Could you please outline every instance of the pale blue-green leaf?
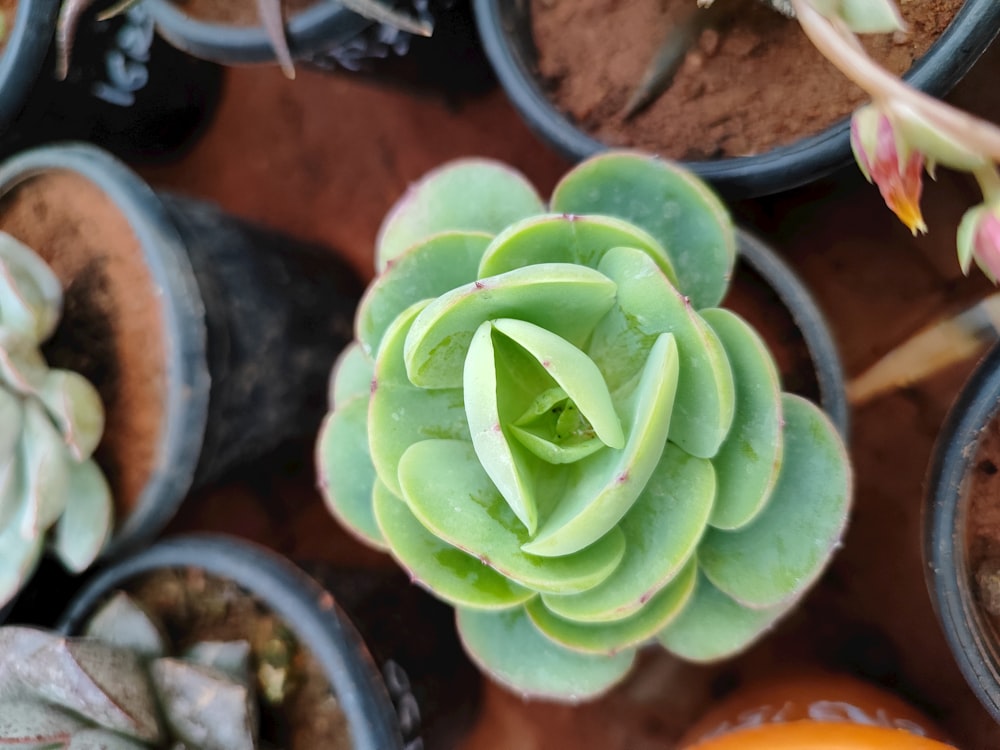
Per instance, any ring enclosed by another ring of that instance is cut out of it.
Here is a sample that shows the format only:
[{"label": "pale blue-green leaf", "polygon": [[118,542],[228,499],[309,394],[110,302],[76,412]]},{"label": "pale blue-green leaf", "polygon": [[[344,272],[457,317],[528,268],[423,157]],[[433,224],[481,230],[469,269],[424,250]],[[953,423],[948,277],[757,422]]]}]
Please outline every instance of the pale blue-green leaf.
[{"label": "pale blue-green leaf", "polygon": [[332,410],[358,396],[370,394],[374,375],[374,360],[366,354],[358,342],[354,341],[346,347],[339,356],[332,368],[328,393],[329,408]]},{"label": "pale blue-green leaf", "polygon": [[430,390],[413,386],[407,377],[403,353],[404,342],[414,318],[427,303],[417,303],[397,318],[386,333],[376,361],[375,377],[369,410],[369,447],[373,464],[379,479],[397,495],[402,495],[397,474],[399,460],[408,447],[416,442],[432,438],[451,439],[470,439],[462,388]]},{"label": "pale blue-green leaf", "polygon": [[691,560],[671,582],[654,594],[631,616],[614,622],[602,623],[586,623],[569,621],[555,614],[545,606],[541,598],[530,601],[525,606],[527,614],[537,628],[550,639],[570,649],[587,653],[611,655],[640,645],[650,639],[670,623],[681,611],[694,591],[697,569],[695,561]]},{"label": "pale blue-green leaf", "polygon": [[500,390],[497,379],[497,365],[493,342],[493,325],[488,321],[481,324],[472,339],[463,369],[463,390],[465,395],[466,413],[473,447],[480,464],[508,505],[530,534],[536,531],[538,518],[538,508],[535,496],[535,484],[531,464],[505,433],[500,411]]},{"label": "pale blue-green leaf", "polygon": [[0,608],[7,604],[23,587],[36,568],[44,547],[44,537],[28,539],[23,538],[14,524],[0,531]]},{"label": "pale blue-green leaf", "polygon": [[367,289],[360,303],[355,321],[357,337],[369,354],[377,352],[381,339],[391,322],[410,305],[421,300],[433,298],[476,279],[480,259],[492,238],[491,234],[480,232],[449,232],[435,235],[410,248],[394,259]]},{"label": "pale blue-green leaf", "polygon": [[366,394],[351,399],[327,415],[321,428],[317,444],[316,459],[320,488],[329,510],[345,528],[367,544],[378,549],[386,549],[386,544],[377,525],[372,506],[372,496],[376,475],[368,447],[368,398]]},{"label": "pale blue-green leaf", "polygon": [[701,315],[717,334],[727,354],[734,378],[736,403],[734,419],[728,435],[713,460],[718,482],[718,491],[710,523],[719,529],[736,529],[750,522],[764,507],[775,485],[783,455],[781,394],[777,368],[762,339],[748,324],[732,312],[722,309],[703,310]]},{"label": "pale blue-green leaf", "polygon": [[21,510],[24,496],[23,489],[23,481],[20,452],[16,451],[14,455],[0,463],[0,531],[6,528]]},{"label": "pale blue-green leaf", "polygon": [[477,274],[481,277],[492,276],[525,266],[542,263],[571,263],[597,268],[604,253],[614,247],[631,247],[642,250],[650,256],[675,287],[678,282],[670,260],[664,249],[653,237],[637,226],[609,216],[581,216],[570,214],[551,214],[526,219],[511,226],[495,237],[483,257]]},{"label": "pale blue-green leaf", "polygon": [[671,411],[678,380],[678,354],[674,335],[662,334],[654,345],[634,393],[621,404],[628,429],[627,443],[622,451],[605,450],[569,466],[569,485],[550,514],[545,518],[533,539],[523,547],[524,551],[535,555],[554,556],[569,554],[582,550],[613,528],[630,509],[645,487],[660,460],[671,424]]},{"label": "pale blue-green leaf", "polygon": [[607,622],[626,618],[638,611],[642,603],[674,579],[685,563],[693,557],[712,509],[716,486],[715,474],[709,460],[696,458],[668,443],[661,459],[641,495],[619,525],[626,537],[626,555],[613,573],[599,585],[579,594],[567,596],[546,594],[543,598],[547,607],[562,617],[583,622]]},{"label": "pale blue-green leaf", "polygon": [[47,263],[31,248],[5,232],[0,232],[0,260],[7,262],[17,275],[30,278],[33,285],[41,294],[40,315],[32,339],[38,343],[45,340],[54,332],[62,311],[62,284]]},{"label": "pale blue-green leaf", "polygon": [[729,214],[719,199],[702,181],[679,166],[652,156],[635,152],[610,152],[592,158],[578,165],[563,178],[554,191],[551,203],[552,211],[579,214],[595,214],[616,217],[642,228],[658,241],[670,258],[679,282],[678,288],[689,297],[696,309],[718,305],[725,295],[736,256],[735,234]]},{"label": "pale blue-green leaf", "polygon": [[710,530],[700,546],[698,554],[702,569],[715,586],[740,603],[753,608],[766,608],[795,600],[818,578],[840,541],[846,524],[852,489],[852,474],[847,453],[836,429],[819,408],[798,396],[783,394],[785,452],[776,487],[763,511],[748,525],[737,531]]},{"label": "pale blue-green leaf", "polygon": [[634,649],[611,656],[584,654],[567,649],[553,642],[540,633],[530,621],[522,608],[497,612],[487,612],[459,609],[456,617],[460,637],[467,652],[480,668],[498,682],[524,697],[535,697],[573,703],[596,698],[624,678],[632,667],[635,655]]},{"label": "pale blue-green leaf", "polygon": [[474,332],[484,321],[507,317],[514,317],[534,323],[580,346],[588,339],[596,324],[614,304],[616,287],[606,276],[589,268],[565,264],[540,264],[480,280],[452,291],[431,302],[417,318],[407,337],[405,348],[407,372],[413,384],[430,388],[460,387],[462,380],[462,365]]},{"label": "pale blue-green leaf", "polygon": [[109,538],[114,520],[114,507],[111,490],[104,476],[95,461],[89,459],[82,463],[67,462],[68,474],[67,502],[65,509],[56,521],[52,538],[52,550],[71,573],[81,573],[93,563]]},{"label": "pale blue-green leaf", "polygon": [[395,496],[381,483],[376,485],[374,496],[375,514],[384,538],[389,542],[390,550],[401,566],[409,572],[415,583],[424,586],[436,596],[454,606],[478,609],[504,609],[520,605],[535,595],[535,592],[512,582],[477,558],[462,551],[435,536],[420,523],[404,501]]},{"label": "pale blue-green leaf", "polygon": [[23,269],[0,256],[0,326],[36,343],[41,343],[40,332],[45,323],[44,295],[33,279],[25,273]]},{"label": "pale blue-green leaf", "polygon": [[[85,729],[75,733],[65,748],[60,747],[60,750],[148,750],[148,745],[125,737],[107,730],[99,729]],[[172,750],[182,750],[180,747]]]},{"label": "pale blue-green leaf", "polygon": [[48,373],[48,366],[35,343],[0,327],[0,385],[5,385],[16,394],[27,395],[34,395],[40,390]]},{"label": "pale blue-green leaf", "polygon": [[601,372],[585,353],[564,339],[543,328],[522,320],[512,319],[497,319],[493,324],[498,331],[514,341],[533,356],[574,403],[590,424],[599,439],[611,448],[620,449],[625,448],[625,439],[620,420]]},{"label": "pale blue-green leaf", "polygon": [[21,535],[27,539],[45,533],[62,513],[67,503],[68,476],[70,460],[61,437],[42,406],[34,400],[26,400],[24,414],[24,426],[20,449],[23,482],[22,486],[23,496],[18,522]]},{"label": "pale blue-green leaf", "polygon": [[87,623],[84,629],[84,635],[111,645],[128,649],[148,659],[164,655],[167,649],[165,636],[146,612],[124,592],[116,592]]},{"label": "pale blue-green leaf", "polygon": [[9,460],[15,453],[20,440],[23,420],[23,403],[21,398],[0,386],[0,465]]},{"label": "pale blue-green leaf", "polygon": [[474,231],[496,234],[514,222],[545,211],[543,201],[522,174],[505,165],[488,159],[463,159],[447,163],[430,172],[409,188],[388,213],[380,228],[376,242],[376,270],[381,272],[390,260],[398,256],[408,248],[435,234],[447,231]]},{"label": "pale blue-green leaf", "polygon": [[71,455],[77,462],[89,459],[100,442],[105,427],[105,416],[104,407],[99,394],[94,386],[82,376],[72,371],[54,369],[49,371],[37,395],[60,431]]},{"label": "pale blue-green leaf", "polygon": [[968,275],[975,252],[975,239],[980,219],[983,218],[988,209],[986,205],[981,204],[966,211],[963,216],[958,227],[956,240],[958,259],[962,272]]},{"label": "pale blue-green leaf", "polygon": [[624,535],[616,528],[589,547],[576,554],[550,558],[529,555],[520,549],[529,537],[524,527],[510,509],[479,464],[471,443],[462,441],[433,440],[414,444],[400,461],[400,477],[404,497],[415,515],[426,528],[447,542],[477,557],[513,581],[540,592],[561,593],[579,592],[598,584],[612,573],[624,554]]},{"label": "pale blue-green leaf", "polygon": [[84,728],[86,724],[80,719],[58,708],[36,700],[11,700],[0,705],[0,747],[15,747],[21,750],[61,750],[76,732]]},{"label": "pale blue-green leaf", "polygon": [[667,650],[688,661],[708,663],[730,657],[746,649],[775,624],[780,617],[788,611],[787,604],[758,610],[743,607],[713,586],[704,575],[699,575],[693,596],[677,618],[656,637]]},{"label": "pale blue-green leaf", "polygon": [[648,348],[659,334],[669,332],[675,334],[680,361],[677,391],[671,422],[669,439],[692,454],[704,458],[713,457],[730,429],[734,413],[735,399],[732,373],[724,350],[716,335],[643,253],[619,247],[608,252],[602,260],[601,270],[618,285],[617,304],[596,329],[587,351],[602,370],[613,392],[627,383],[642,368]]},{"label": "pale blue-green leaf", "polygon": [[253,672],[254,662],[250,644],[245,640],[237,641],[201,641],[186,650],[183,655],[184,661],[220,672],[233,681],[244,687],[250,687],[255,678]]}]

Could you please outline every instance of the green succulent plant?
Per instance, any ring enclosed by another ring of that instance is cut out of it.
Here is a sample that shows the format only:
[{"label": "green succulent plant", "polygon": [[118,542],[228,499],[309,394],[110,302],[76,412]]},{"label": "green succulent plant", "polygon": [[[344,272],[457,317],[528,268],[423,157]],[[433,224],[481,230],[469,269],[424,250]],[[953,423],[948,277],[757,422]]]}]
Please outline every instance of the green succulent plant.
[{"label": "green succulent plant", "polygon": [[173,750],[252,750],[257,747],[257,710],[252,678],[250,647],[246,641],[196,643],[180,657],[172,657],[160,627],[125,594],[117,594],[97,614],[82,637],[63,637],[46,631],[16,626],[0,627],[0,747],[36,748],[50,750],[144,750],[152,747]]},{"label": "green succulent plant", "polygon": [[657,643],[685,659],[710,662],[742,651],[796,603],[822,570],[844,531],[851,493],[851,471],[842,441],[826,416],[812,403],[780,390],[778,371],[760,336],[739,316],[720,307],[736,257],[734,228],[721,203],[700,181],[671,163],[635,152],[612,152],[581,163],[560,181],[547,207],[524,177],[499,163],[467,159],[441,167],[413,185],[385,219],[377,241],[377,273],[356,314],[356,339],[336,364],[331,383],[331,405],[316,447],[321,486],[333,514],[360,539],[393,555],[418,584],[456,607],[459,632],[471,657],[493,677],[524,694],[576,701],[597,695],[625,676],[640,646]]},{"label": "green succulent plant", "polygon": [[80,572],[93,562],[109,534],[113,514],[110,490],[92,455],[104,431],[104,410],[95,388],[76,372],[48,368],[38,346],[53,333],[61,313],[62,291],[58,279],[36,253],[6,233],[0,232],[0,608],[14,597],[34,570],[47,543],[69,571]]}]

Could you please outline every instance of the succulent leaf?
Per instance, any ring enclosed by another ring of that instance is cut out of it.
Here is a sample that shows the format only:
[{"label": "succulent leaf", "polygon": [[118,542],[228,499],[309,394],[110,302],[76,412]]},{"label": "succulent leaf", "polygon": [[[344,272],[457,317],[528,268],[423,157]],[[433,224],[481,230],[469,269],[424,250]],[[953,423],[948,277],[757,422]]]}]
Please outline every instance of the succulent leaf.
[{"label": "succulent leaf", "polygon": [[[588,351],[605,374],[612,389],[616,388],[623,374],[645,359],[646,352],[638,347],[653,336],[668,332],[675,336],[679,356],[684,365],[680,368],[670,427],[670,440],[693,455],[705,458],[714,456],[729,431],[734,416],[735,400],[732,373],[723,348],[714,332],[658,271],[647,255],[628,248],[618,248],[606,254],[601,263],[601,269],[618,287],[616,305],[596,329]],[[614,370],[622,374],[612,379],[607,373]]]},{"label": "succulent leaf", "polygon": [[405,500],[421,523],[440,538],[473,555],[515,582],[540,592],[559,593],[575,593],[591,587],[608,577],[621,560],[625,546],[624,536],[616,528],[581,553],[556,557],[540,557],[521,551],[529,536],[478,462],[470,443],[464,441],[428,440],[411,446],[400,460],[399,472]]},{"label": "succulent leaf", "polygon": [[546,607],[563,618],[581,622],[608,622],[631,617],[654,594],[675,579],[686,562],[693,557],[711,511],[716,488],[715,474],[709,461],[691,456],[668,442],[661,459],[643,492],[619,525],[626,537],[626,551],[623,560],[611,575],[599,585],[575,595],[542,595]]},{"label": "succulent leaf", "polygon": [[358,309],[356,321],[357,337],[367,353],[377,352],[382,337],[393,320],[411,304],[436,297],[457,287],[475,281],[480,260],[494,236],[485,232],[452,231],[433,235],[393,258],[392,262],[367,290]]},{"label": "succulent leaf", "polygon": [[114,509],[111,491],[104,476],[92,459],[79,464],[68,463],[68,486],[67,495],[71,500],[56,521],[52,538],[52,549],[66,568],[73,573],[81,573],[93,563],[109,538],[114,518]]},{"label": "succulent leaf", "polygon": [[773,607],[753,609],[742,606],[713,586],[704,575],[699,575],[692,599],[677,618],[656,637],[665,648],[684,659],[695,662],[711,662],[721,660],[744,650],[775,624],[778,619],[788,611],[788,605],[777,605]]},{"label": "succulent leaf", "polygon": [[545,635],[555,642],[572,650],[596,654],[612,655],[640,645],[650,639],[669,624],[681,611],[693,593],[697,574],[697,565],[692,559],[673,580],[654,594],[631,616],[611,623],[594,623],[576,622],[560,617],[548,609],[543,598],[537,598],[525,604],[525,609],[533,624]]},{"label": "succulent leaf", "polygon": [[73,459],[79,463],[89,459],[99,443],[104,430],[104,409],[96,388],[78,373],[65,370],[50,370],[37,395],[60,431]]},{"label": "succulent leaf", "polygon": [[122,592],[118,592],[110,598],[87,624],[84,633],[87,637],[96,639],[112,646],[128,649],[144,658],[154,658],[162,656],[166,653],[166,645],[164,636],[157,625],[142,608],[137,605],[130,597]]},{"label": "succulent leaf", "polygon": [[417,519],[407,505],[381,484],[377,484],[374,495],[375,514],[384,537],[388,542],[395,557],[417,582],[454,606],[472,609],[506,609],[520,605],[537,594],[532,590],[516,584],[477,558],[447,543],[427,530]]},{"label": "succulent leaf", "polygon": [[27,336],[29,340],[38,343],[48,338],[55,329],[62,310],[62,288],[58,279],[46,263],[31,249],[5,232],[0,232],[0,327]]},{"label": "succulent leaf", "polygon": [[69,485],[68,473],[70,462],[65,452],[61,438],[41,405],[30,400],[25,403],[24,424],[20,448],[23,476],[21,508],[18,519],[21,536],[31,538],[39,535],[53,524],[65,508],[68,501],[67,492]]},{"label": "succulent leaf", "polygon": [[596,214],[621,219],[644,230],[657,240],[667,253],[679,280],[678,289],[689,298],[696,309],[718,305],[724,296],[736,256],[735,234],[726,209],[715,195],[693,175],[666,161],[639,153],[613,152],[592,158],[578,165],[565,176],[556,187],[551,200],[552,211],[576,214]]},{"label": "succulent leaf", "polygon": [[52,706],[30,701],[11,701],[0,704],[0,747],[15,747],[30,750],[43,750],[63,747],[70,739],[75,731],[84,726],[80,720]]},{"label": "succulent leaf", "polygon": [[317,450],[317,464],[321,469],[319,484],[328,507],[338,520],[353,533],[375,548],[382,549],[386,546],[376,523],[372,506],[372,493],[375,482],[375,471],[368,448],[368,395],[353,398],[328,416],[321,427]]},{"label": "succulent leaf", "polygon": [[220,672],[226,675],[233,681],[241,685],[249,687],[252,679],[251,649],[249,643],[245,641],[204,641],[196,644],[187,651],[183,657],[185,661]]},{"label": "succulent leaf", "polygon": [[388,262],[409,248],[435,234],[451,231],[484,232],[493,235],[520,219],[541,213],[544,209],[542,201],[533,187],[522,175],[503,164],[485,159],[467,159],[451,162],[433,171],[411,186],[382,223],[376,243],[376,264],[378,272],[384,270]]},{"label": "succulent leaf", "polygon": [[736,531],[709,530],[698,551],[699,559],[703,571],[716,587],[743,605],[754,608],[767,608],[787,602],[801,592],[818,577],[843,533],[847,517],[852,478],[847,456],[834,426],[816,406],[797,396],[785,393],[783,400],[785,427],[785,455],[775,488],[768,504],[752,523]]},{"label": "succulent leaf", "polygon": [[[547,329],[579,347],[589,338],[595,326],[615,302],[615,284],[604,275],[586,267],[567,264],[541,264],[480,280],[457,288],[435,299],[418,315],[406,339],[405,354],[407,373],[413,384],[425,388],[454,388],[462,386],[462,366],[474,333],[484,321],[507,317],[517,317]],[[552,298],[560,300],[558,305],[551,305]]]},{"label": "succulent leaf", "polygon": [[477,664],[499,682],[527,697],[553,698],[573,703],[597,697],[622,679],[632,666],[636,651],[630,649],[611,656],[578,653],[556,644],[540,633],[531,622],[523,608],[496,612],[486,612],[463,609],[457,611],[458,630],[467,651]]},{"label": "succulent leaf", "polygon": [[20,590],[24,582],[36,568],[44,547],[44,540],[40,537],[26,539],[21,535],[18,526],[8,525],[0,534],[0,607],[12,600]]},{"label": "succulent leaf", "polygon": [[[132,740],[110,731],[99,729],[83,729],[74,733],[64,750],[147,750],[148,745]],[[185,750],[176,747],[171,750]]]},{"label": "succulent leaf", "polygon": [[[22,429],[23,419],[23,404],[21,399],[0,387],[0,424],[3,428],[0,432],[0,466],[14,458]],[[0,495],[2,495],[3,483],[0,479]]]},{"label": "succulent leaf", "polygon": [[329,402],[332,409],[346,403],[356,396],[370,396],[372,382],[374,375],[374,360],[366,354],[359,342],[354,342],[345,348],[337,360],[331,373],[329,393]]},{"label": "succulent leaf", "polygon": [[762,339],[747,323],[730,311],[722,309],[710,309],[701,313],[723,344],[734,376],[736,403],[733,422],[725,440],[713,460],[718,482],[717,494],[710,524],[719,529],[736,529],[750,522],[760,511],[768,500],[776,482],[783,455],[782,410],[779,379],[776,367]]},{"label": "succulent leaf", "polygon": [[677,287],[677,279],[669,257],[663,247],[650,235],[636,226],[615,218],[604,216],[582,216],[571,214],[551,214],[526,219],[512,225],[495,237],[483,255],[478,274],[480,278],[494,276],[526,266],[544,263],[571,263],[597,269],[605,252],[613,247],[631,247],[641,250],[649,255],[672,284]]},{"label": "succulent leaf", "polygon": [[256,746],[256,719],[251,704],[251,693],[245,685],[234,682],[223,672],[179,659],[159,658],[150,665],[150,675],[162,702],[166,722],[174,736],[184,743],[202,750],[253,750]]}]

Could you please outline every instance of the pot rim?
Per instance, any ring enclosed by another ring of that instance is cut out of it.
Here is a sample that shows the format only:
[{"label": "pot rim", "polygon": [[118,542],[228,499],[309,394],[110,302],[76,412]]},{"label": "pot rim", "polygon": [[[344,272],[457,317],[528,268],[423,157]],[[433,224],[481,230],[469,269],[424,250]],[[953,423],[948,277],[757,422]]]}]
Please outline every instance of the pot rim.
[{"label": "pot rim", "polygon": [[815,372],[820,394],[819,402],[844,440],[848,440],[850,423],[844,373],[837,347],[824,315],[805,285],[798,276],[766,243],[742,228],[737,228],[737,257],[743,260],[767,282],[789,312],[802,336]]},{"label": "pot rim", "polygon": [[[145,0],[145,4],[154,19],[158,33],[172,45],[196,57],[223,64],[274,63],[276,58],[264,27],[260,25],[244,27],[198,20],[185,13],[171,0]],[[337,3],[317,0],[313,5],[291,16],[285,24],[285,32],[293,58],[307,57],[348,40],[374,23]]]},{"label": "pot rim", "polygon": [[[845,117],[819,133],[756,155],[705,161],[679,161],[683,166],[710,183],[728,199],[750,198],[778,192],[808,183],[850,163],[852,159],[849,141],[850,117]],[[526,53],[516,53],[510,39],[514,34],[505,24],[502,8],[514,6],[507,0],[473,0],[478,30],[486,53],[509,99],[531,129],[560,154],[574,162],[611,148],[580,129],[550,101],[533,72]],[[912,85],[934,96],[942,96],[964,76],[1000,31],[1000,4],[992,0],[966,0],[944,32],[903,77]]]},{"label": "pot rim", "polygon": [[0,128],[6,128],[20,113],[42,69],[48,53],[55,30],[61,0],[18,0],[14,21],[4,48],[0,55]]},{"label": "pot rim", "polygon": [[246,540],[219,534],[192,534],[163,540],[140,552],[115,562],[92,578],[73,598],[54,629],[65,634],[75,632],[100,601],[125,581],[162,568],[196,567],[216,576],[227,578],[257,597],[285,621],[322,666],[342,706],[350,726],[354,750],[403,750],[396,715],[383,680],[359,633],[328,592],[294,564],[270,549]]},{"label": "pot rim", "polygon": [[1000,410],[1000,343],[987,353],[963,387],[948,413],[936,439],[928,472],[923,512],[923,547],[925,581],[942,630],[961,672],[978,699],[996,720],[1000,722],[1000,662],[995,638],[989,635],[976,605],[970,583],[965,552],[966,494],[964,490],[965,479],[972,469],[982,431]]},{"label": "pot rim", "polygon": [[[846,723],[803,721],[764,725],[734,732],[688,746],[686,750],[884,750],[891,747],[901,750],[955,750],[954,746],[897,729],[877,726]],[[825,735],[820,737],[811,736],[820,731]]]},{"label": "pot rim", "polygon": [[197,466],[207,422],[210,379],[208,369],[205,312],[199,289],[181,238],[151,187],[121,161],[95,146],[82,143],[62,143],[26,150],[0,163],[0,199],[25,181],[52,172],[73,172],[90,181],[110,198],[132,228],[143,254],[154,291],[159,293],[165,364],[162,413],[155,463],[132,511],[114,529],[101,557],[112,557],[151,539],[170,521],[188,492]]}]

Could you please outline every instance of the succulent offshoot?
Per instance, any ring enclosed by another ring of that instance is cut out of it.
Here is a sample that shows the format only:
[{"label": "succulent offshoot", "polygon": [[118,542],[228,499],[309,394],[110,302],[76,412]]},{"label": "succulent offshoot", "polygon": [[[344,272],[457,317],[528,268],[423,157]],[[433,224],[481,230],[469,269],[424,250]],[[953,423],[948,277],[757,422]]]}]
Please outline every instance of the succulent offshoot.
[{"label": "succulent offshoot", "polygon": [[162,628],[125,594],[117,594],[96,614],[82,637],[64,637],[46,631],[16,626],[0,627],[0,747],[103,748],[110,750],[255,750],[258,746],[258,720],[249,646],[245,641],[196,643],[183,654],[172,654]]},{"label": "succulent offshoot", "polygon": [[54,330],[61,313],[62,291],[58,279],[37,254],[6,233],[0,233],[0,607],[12,600],[30,576],[47,545],[71,572],[81,572],[93,562],[109,536],[113,513],[110,489],[92,457],[104,430],[104,410],[96,389],[79,374],[65,370],[49,369],[38,347]]},{"label": "succulent offshoot", "polygon": [[321,488],[334,516],[361,539],[392,554],[417,583],[456,608],[460,636],[473,659],[494,678],[523,694],[572,701],[598,696],[626,675],[640,646],[654,641],[690,660],[721,659],[747,648],[802,597],[840,541],[851,495],[851,474],[843,443],[817,406],[781,391],[776,365],[759,335],[740,317],[720,307],[735,260],[735,232],[721,203],[700,181],[673,164],[633,152],[613,152],[584,161],[563,178],[547,205],[519,173],[493,161],[468,159],[444,165],[410,188],[383,222],[376,251],[378,274],[357,311],[357,339],[333,370],[333,403],[316,446]]}]

